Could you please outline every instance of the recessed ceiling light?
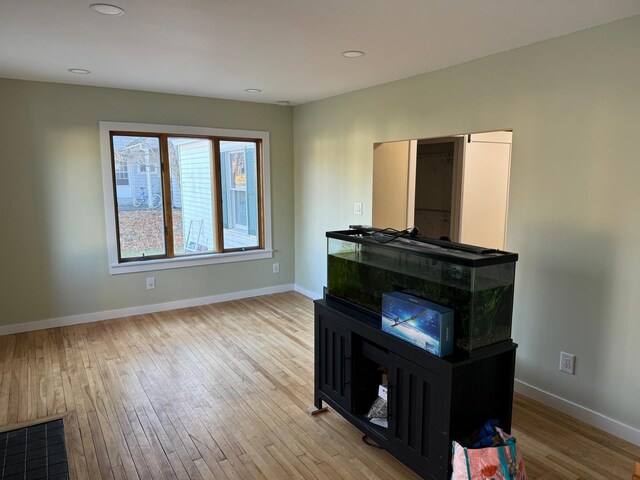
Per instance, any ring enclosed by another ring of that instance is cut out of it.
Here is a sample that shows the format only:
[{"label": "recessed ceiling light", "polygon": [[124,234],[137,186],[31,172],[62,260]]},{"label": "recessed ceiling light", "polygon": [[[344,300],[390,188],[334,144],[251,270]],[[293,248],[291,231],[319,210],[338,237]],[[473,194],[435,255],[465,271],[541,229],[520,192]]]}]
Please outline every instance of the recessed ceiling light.
[{"label": "recessed ceiling light", "polygon": [[253,88],[252,88],[245,89],[245,92],[250,93],[261,93],[262,91],[261,89]]},{"label": "recessed ceiling light", "polygon": [[361,57],[365,55],[365,52],[357,50],[349,50],[342,52],[342,56],[346,57],[347,58],[356,58]]},{"label": "recessed ceiling light", "polygon": [[277,104],[284,106],[287,106],[291,104],[291,102],[286,100],[279,100],[281,101],[277,101]]},{"label": "recessed ceiling light", "polygon": [[86,69],[75,68],[71,68],[67,70],[71,73],[78,74],[88,74],[92,73],[90,71]]},{"label": "recessed ceiling light", "polygon": [[104,15],[115,16],[120,16],[125,13],[123,9],[117,6],[109,4],[96,3],[91,5],[90,4],[90,8],[99,13]]}]

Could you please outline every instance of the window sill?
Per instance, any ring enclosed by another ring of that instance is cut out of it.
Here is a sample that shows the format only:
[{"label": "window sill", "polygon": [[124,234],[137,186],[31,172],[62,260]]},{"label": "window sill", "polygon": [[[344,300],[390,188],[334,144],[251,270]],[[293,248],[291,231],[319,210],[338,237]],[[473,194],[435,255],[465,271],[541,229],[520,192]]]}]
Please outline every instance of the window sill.
[{"label": "window sill", "polygon": [[244,251],[203,255],[178,257],[167,259],[162,259],[150,260],[112,264],[108,267],[111,275],[162,270],[198,266],[237,262],[269,258],[273,258],[273,250],[252,250],[250,251]]}]

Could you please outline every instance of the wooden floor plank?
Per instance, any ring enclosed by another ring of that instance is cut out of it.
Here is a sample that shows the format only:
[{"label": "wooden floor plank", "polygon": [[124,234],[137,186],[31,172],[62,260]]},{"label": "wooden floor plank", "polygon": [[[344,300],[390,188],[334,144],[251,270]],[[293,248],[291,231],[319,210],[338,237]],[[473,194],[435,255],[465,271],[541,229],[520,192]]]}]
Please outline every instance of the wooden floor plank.
[{"label": "wooden floor plank", "polygon": [[[418,477],[388,454],[364,444],[360,433],[332,410],[312,418],[305,411],[313,402],[313,302],[301,295],[291,292],[191,308],[0,337],[0,429],[57,414],[64,415],[71,479],[124,479],[333,480],[346,479],[413,480]],[[519,395],[515,397],[513,430],[523,450],[529,479],[602,480],[629,479],[640,448]]]}]

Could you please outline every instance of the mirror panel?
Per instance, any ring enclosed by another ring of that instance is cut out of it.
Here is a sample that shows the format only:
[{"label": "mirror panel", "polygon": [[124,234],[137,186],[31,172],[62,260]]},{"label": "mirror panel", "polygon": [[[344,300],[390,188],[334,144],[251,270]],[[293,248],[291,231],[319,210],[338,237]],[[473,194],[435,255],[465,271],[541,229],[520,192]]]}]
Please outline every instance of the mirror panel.
[{"label": "mirror panel", "polygon": [[416,226],[423,235],[433,238],[440,238],[503,250],[505,246],[512,134],[511,130],[457,135],[430,139],[422,139],[379,143],[374,145],[372,225],[379,228],[394,228],[400,230]]}]

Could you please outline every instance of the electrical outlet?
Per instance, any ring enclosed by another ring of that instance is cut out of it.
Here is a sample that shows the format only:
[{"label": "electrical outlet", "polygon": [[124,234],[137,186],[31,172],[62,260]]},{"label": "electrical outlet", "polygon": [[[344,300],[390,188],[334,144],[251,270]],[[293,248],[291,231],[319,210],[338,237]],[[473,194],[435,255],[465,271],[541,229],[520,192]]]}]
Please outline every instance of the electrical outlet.
[{"label": "electrical outlet", "polygon": [[561,352],[560,357],[560,371],[573,375],[575,375],[575,355],[565,352]]},{"label": "electrical outlet", "polygon": [[274,263],[273,266],[273,272],[274,274],[279,273],[280,269],[279,267],[279,263]]},{"label": "electrical outlet", "polygon": [[363,204],[360,202],[355,202],[354,205],[354,214],[357,215],[362,215],[363,213]]},{"label": "electrical outlet", "polygon": [[155,277],[147,277],[146,280],[146,286],[147,290],[154,289],[155,289]]}]

